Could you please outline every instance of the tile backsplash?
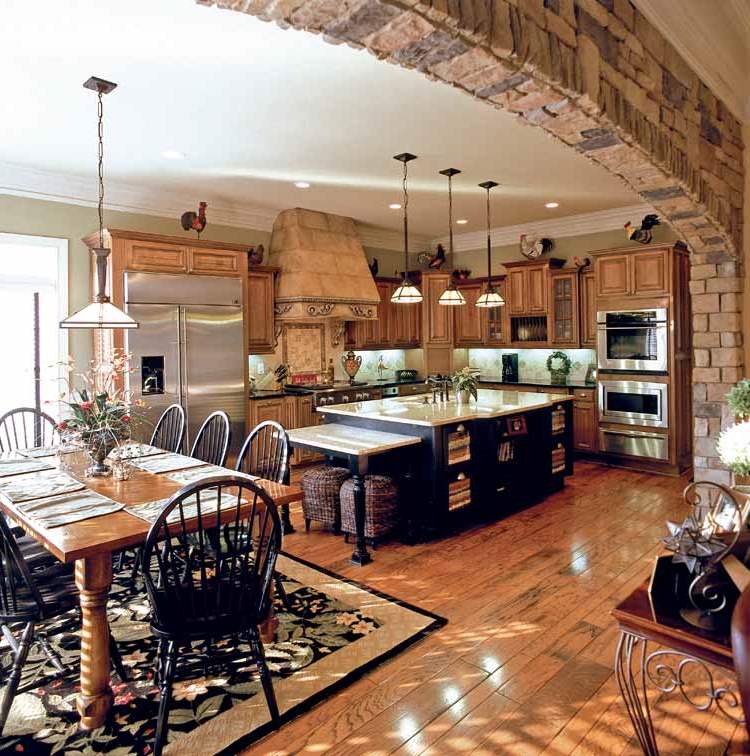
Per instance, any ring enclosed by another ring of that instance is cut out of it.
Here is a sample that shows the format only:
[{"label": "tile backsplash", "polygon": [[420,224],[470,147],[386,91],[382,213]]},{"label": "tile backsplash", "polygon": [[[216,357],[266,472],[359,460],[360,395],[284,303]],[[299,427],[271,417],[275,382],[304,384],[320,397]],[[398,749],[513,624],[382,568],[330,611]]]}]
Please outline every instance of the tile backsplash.
[{"label": "tile backsplash", "polygon": [[492,378],[501,376],[502,370],[501,355],[508,353],[517,353],[519,357],[519,381],[550,380],[550,374],[546,366],[547,359],[555,351],[561,351],[568,355],[572,363],[569,380],[584,381],[589,365],[596,365],[596,351],[591,349],[468,349],[468,364],[472,367],[479,369],[483,377]]}]

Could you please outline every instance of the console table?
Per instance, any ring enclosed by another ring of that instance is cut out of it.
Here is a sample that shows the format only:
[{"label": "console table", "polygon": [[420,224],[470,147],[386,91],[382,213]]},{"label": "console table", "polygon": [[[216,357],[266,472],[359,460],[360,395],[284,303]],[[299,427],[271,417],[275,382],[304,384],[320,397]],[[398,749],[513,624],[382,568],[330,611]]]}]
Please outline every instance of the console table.
[{"label": "console table", "polygon": [[[667,693],[679,691],[685,700],[697,709],[705,711],[715,706],[725,715],[738,724],[744,723],[739,690],[717,685],[711,667],[734,671],[729,629],[723,634],[699,629],[684,621],[677,610],[657,612],[652,604],[647,583],[643,583],[611,612],[619,625],[620,635],[616,653],[615,671],[619,687],[642,750],[648,756],[658,756],[658,751],[648,698],[648,687]],[[686,690],[685,672],[689,668],[696,668],[705,676],[706,688],[699,701],[692,700]],[[662,647],[649,650],[649,644]]]}]

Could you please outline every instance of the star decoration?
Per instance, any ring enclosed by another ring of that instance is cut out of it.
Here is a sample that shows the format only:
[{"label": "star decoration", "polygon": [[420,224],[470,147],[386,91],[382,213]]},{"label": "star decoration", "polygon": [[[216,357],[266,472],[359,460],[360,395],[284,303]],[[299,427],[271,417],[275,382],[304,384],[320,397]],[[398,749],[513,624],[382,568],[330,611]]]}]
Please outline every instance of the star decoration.
[{"label": "star decoration", "polygon": [[673,563],[685,563],[690,573],[693,573],[707,561],[726,547],[725,543],[711,534],[705,534],[700,524],[691,514],[680,524],[670,521],[666,522],[669,535],[661,539],[667,549],[674,552]]}]

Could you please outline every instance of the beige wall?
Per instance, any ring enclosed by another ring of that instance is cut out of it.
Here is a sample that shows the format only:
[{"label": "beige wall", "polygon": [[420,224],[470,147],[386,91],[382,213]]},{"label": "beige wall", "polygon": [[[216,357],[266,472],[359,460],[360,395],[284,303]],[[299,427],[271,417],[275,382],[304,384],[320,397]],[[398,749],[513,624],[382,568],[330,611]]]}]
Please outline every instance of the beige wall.
[{"label": "beige wall", "polygon": [[745,376],[750,376],[750,123],[746,123],[743,127],[743,140],[746,147],[744,151],[744,158],[745,170],[744,177],[745,181],[743,227],[744,250],[745,284],[743,315],[743,331],[745,355],[744,365],[745,369]]},{"label": "beige wall", "polygon": [[[89,253],[81,239],[97,228],[97,216],[95,208],[9,196],[0,194],[0,232],[64,238],[69,241],[69,307],[71,312],[85,305],[89,298]],[[115,228],[129,229],[138,231],[190,237],[180,226],[177,218],[165,218],[141,214],[105,211],[105,224]],[[264,243],[268,249],[269,232],[211,224],[209,207],[209,225],[203,238],[222,242],[251,243]],[[91,341],[89,332],[71,332],[70,351],[79,366],[87,364],[91,357]]]},{"label": "beige wall", "polygon": [[[624,229],[554,239],[554,234],[550,235],[554,242],[554,247],[548,256],[568,260],[575,256],[584,257],[592,250],[631,246],[638,248],[640,244],[628,241]],[[468,268],[474,277],[486,276],[486,247],[478,250],[455,252],[455,268]],[[503,261],[520,260],[524,259],[519,250],[519,243],[492,248],[493,274],[504,273]],[[674,231],[666,224],[655,227],[653,237],[654,243],[674,241],[678,238]],[[633,218],[633,223],[638,224],[641,218]]]}]

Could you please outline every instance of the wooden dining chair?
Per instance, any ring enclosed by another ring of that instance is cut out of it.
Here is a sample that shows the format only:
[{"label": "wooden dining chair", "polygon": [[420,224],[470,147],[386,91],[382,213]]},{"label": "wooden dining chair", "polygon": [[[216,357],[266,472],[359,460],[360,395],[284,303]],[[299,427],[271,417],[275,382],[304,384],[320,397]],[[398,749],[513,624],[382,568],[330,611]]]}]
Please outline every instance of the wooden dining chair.
[{"label": "wooden dining chair", "polygon": [[182,452],[186,428],[185,411],[179,404],[171,404],[162,414],[157,422],[150,440],[150,445],[163,450],[175,453]]},{"label": "wooden dining chair", "polygon": [[[196,641],[210,643],[225,637],[239,637],[246,640],[258,669],[272,722],[278,722],[279,712],[259,633],[259,625],[267,617],[271,603],[271,585],[281,542],[281,524],[274,502],[258,485],[240,475],[225,475],[197,481],[173,495],[149,530],[142,552],[142,571],[152,613],[151,629],[158,641],[157,668],[161,696],[153,751],[158,756],[167,738],[169,708],[179,649],[189,650]],[[221,531],[219,539],[210,536]]]},{"label": "wooden dining chair", "polygon": [[[12,663],[0,701],[0,736],[4,728],[21,679],[22,672],[32,645],[38,642],[55,669],[62,674],[67,671],[60,657],[50,643],[45,625],[74,609],[80,609],[79,593],[74,580],[73,566],[61,563],[53,558],[43,564],[35,564],[28,559],[20,539],[16,537],[4,518],[0,518],[0,629],[11,649]],[[123,682],[128,678],[117,646],[110,635],[110,652],[113,666]],[[56,632],[68,630],[70,625],[62,625]],[[13,632],[20,633],[20,640]]]},{"label": "wooden dining chair", "polygon": [[231,440],[231,430],[230,419],[226,412],[217,411],[210,414],[204,421],[197,432],[190,454],[194,458],[218,466],[223,467],[226,461]]},{"label": "wooden dining chair", "polygon": [[52,446],[57,440],[59,436],[56,423],[50,415],[30,407],[19,407],[6,412],[0,419],[0,452],[7,452],[17,449],[38,448]]}]

